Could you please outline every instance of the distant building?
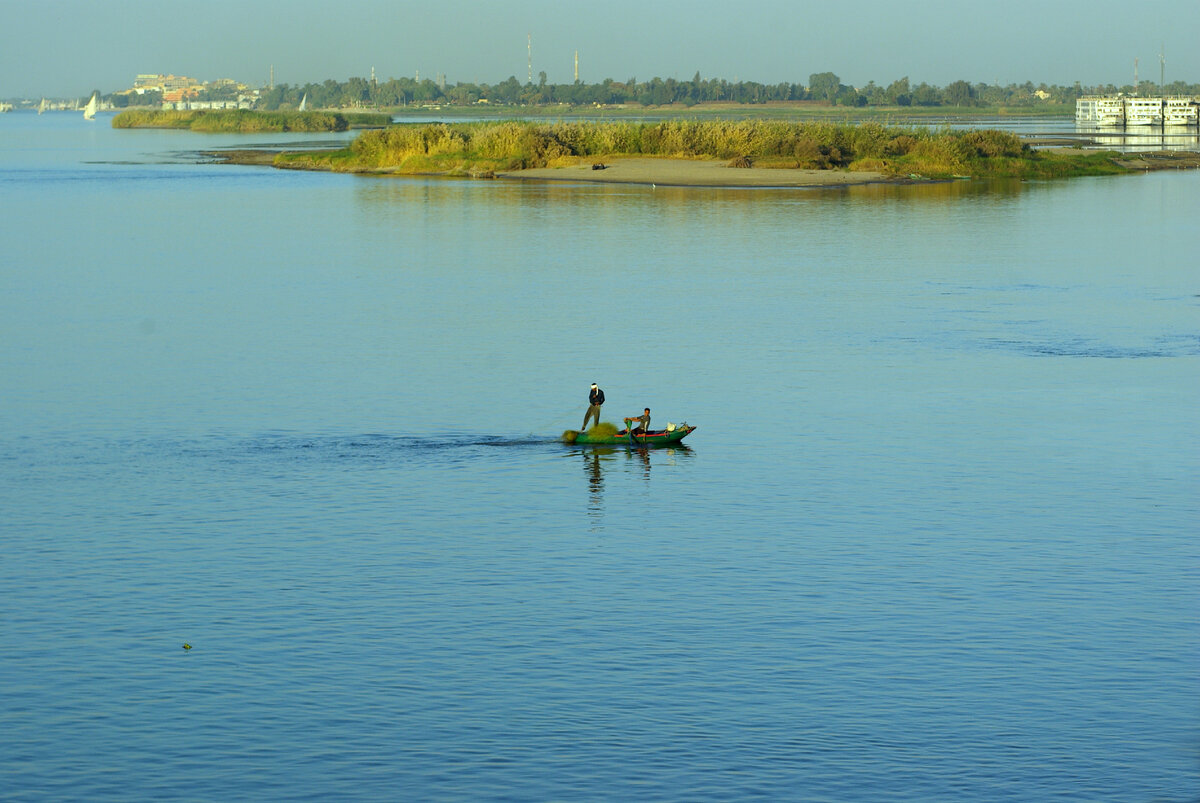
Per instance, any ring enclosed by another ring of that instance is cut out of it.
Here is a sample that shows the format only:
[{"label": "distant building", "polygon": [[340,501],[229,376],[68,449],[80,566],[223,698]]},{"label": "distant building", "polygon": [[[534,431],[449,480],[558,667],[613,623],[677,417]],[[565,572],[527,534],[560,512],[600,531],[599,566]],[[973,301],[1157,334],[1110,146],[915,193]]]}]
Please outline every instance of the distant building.
[{"label": "distant building", "polygon": [[[207,84],[186,76],[154,74],[137,74],[133,88],[114,94],[142,94],[155,91],[162,93],[162,109],[167,110],[233,109],[251,109],[258,100],[258,91],[250,89],[247,85],[232,78],[221,78]],[[225,99],[197,101],[200,93],[206,91],[220,91]],[[237,95],[236,100],[230,97],[235,91]]]},{"label": "distant building", "polygon": [[164,93],[192,88],[200,88],[204,85],[197,80],[184,76],[153,74],[138,74],[135,79],[133,88],[141,92],[156,90]]},{"label": "distant building", "polygon": [[191,99],[174,100],[172,101],[164,100],[161,109],[166,110],[191,111],[198,110],[216,110],[249,109],[253,108],[254,99],[246,96],[240,96],[235,100],[219,100],[203,101]]},{"label": "distant building", "polygon": [[177,103],[198,96],[200,89],[193,87],[178,89],[163,92],[163,101]]}]

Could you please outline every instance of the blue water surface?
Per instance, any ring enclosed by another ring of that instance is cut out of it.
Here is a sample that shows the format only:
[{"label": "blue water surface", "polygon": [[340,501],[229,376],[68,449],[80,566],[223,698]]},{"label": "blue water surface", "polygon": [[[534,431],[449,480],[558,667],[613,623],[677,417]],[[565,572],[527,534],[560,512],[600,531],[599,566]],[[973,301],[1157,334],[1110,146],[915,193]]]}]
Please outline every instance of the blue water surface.
[{"label": "blue water surface", "polygon": [[[200,163],[199,149],[280,145],[270,135],[213,137],[181,132],[116,130],[63,113],[0,115],[0,798],[15,800],[1022,800],[1191,801],[1200,797],[1200,448],[1200,281],[1194,253],[1200,174],[1181,172],[1042,183],[985,182],[781,191],[339,176]],[[682,447],[649,451],[566,447],[557,436],[582,421],[592,380],[606,389],[608,421],[651,407],[654,421],[699,425]]]}]

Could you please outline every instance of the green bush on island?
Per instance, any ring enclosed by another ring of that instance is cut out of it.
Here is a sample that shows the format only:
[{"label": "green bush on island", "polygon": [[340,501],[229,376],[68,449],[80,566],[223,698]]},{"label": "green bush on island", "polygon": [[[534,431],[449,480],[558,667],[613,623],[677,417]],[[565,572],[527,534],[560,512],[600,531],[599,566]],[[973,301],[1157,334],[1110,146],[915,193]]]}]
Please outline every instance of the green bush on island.
[{"label": "green bush on island", "polygon": [[115,116],[112,123],[113,128],[169,128],[211,133],[306,132],[323,132],[344,131],[353,126],[384,125],[391,119],[385,114],[352,114],[320,111],[306,112],[266,112],[246,110],[127,110]]},{"label": "green bush on island", "polygon": [[1014,133],[995,130],[957,130],[886,126],[872,122],[853,124],[759,120],[722,121],[702,120],[673,120],[658,122],[534,122],[500,121],[395,125],[361,133],[348,148],[332,151],[279,154],[276,166],[358,172],[471,174],[573,164],[583,159],[625,156],[736,160],[758,167],[869,170],[891,175],[1010,177],[1043,177],[1122,172],[1103,154],[1084,157],[1056,155],[1033,150]]}]

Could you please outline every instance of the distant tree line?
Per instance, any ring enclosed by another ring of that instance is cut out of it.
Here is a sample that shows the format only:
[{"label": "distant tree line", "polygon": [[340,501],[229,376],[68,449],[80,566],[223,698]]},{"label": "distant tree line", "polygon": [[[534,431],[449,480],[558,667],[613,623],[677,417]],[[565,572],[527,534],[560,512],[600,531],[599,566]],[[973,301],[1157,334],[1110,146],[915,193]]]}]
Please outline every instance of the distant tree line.
[{"label": "distant tree line", "polygon": [[[482,101],[491,104],[532,106],[562,104],[575,106],[637,104],[644,106],[685,105],[718,102],[753,104],[787,101],[814,101],[836,106],[855,107],[883,106],[924,107],[1029,106],[1040,103],[1071,104],[1083,94],[1134,94],[1133,86],[1065,86],[1027,83],[1004,86],[956,80],[943,88],[925,83],[912,84],[907,76],[883,86],[872,81],[861,87],[846,86],[833,72],[811,74],[807,85],[784,82],[775,84],[702,78],[698,71],[690,81],[656,78],[640,82],[634,77],[620,83],[610,78],[594,83],[549,84],[545,71],[540,73],[536,82],[521,83],[514,75],[496,84],[455,83],[407,78],[373,81],[355,76],[344,82],[332,80],[302,85],[279,84],[262,92],[259,109],[295,108],[306,94],[310,108],[398,107],[411,104],[475,105]],[[1167,94],[1199,94],[1200,85],[1176,81],[1161,89]],[[1158,84],[1142,81],[1139,94],[1159,94]]]},{"label": "distant tree line", "polygon": [[162,103],[162,93],[157,90],[152,90],[139,94],[135,93],[127,94],[114,93],[104,98],[115,108],[123,108],[144,106],[159,107]]},{"label": "distant tree line", "polygon": [[[1200,95],[1200,85],[1177,81],[1160,88],[1157,84],[1143,80],[1136,89],[1131,85],[1063,86],[1031,83],[1003,85],[955,81],[942,88],[922,82],[914,85],[907,76],[883,86],[871,81],[860,87],[846,86],[834,72],[811,73],[807,85],[783,82],[777,84],[702,78],[698,71],[690,81],[656,78],[640,82],[634,77],[622,82],[607,78],[596,84],[582,83],[550,84],[542,71],[535,82],[521,83],[514,75],[496,84],[455,83],[407,78],[373,81],[359,77],[299,85],[279,84],[261,91],[256,109],[265,110],[295,109],[307,94],[309,108],[341,109],[402,107],[411,104],[474,106],[482,101],[490,105],[537,106],[564,104],[572,106],[613,105],[669,106],[724,102],[740,104],[760,104],[789,101],[806,101],[841,107],[1014,107],[1054,104],[1072,105],[1078,97],[1091,94]],[[107,95],[113,106],[161,106],[162,94],[154,90],[140,95]],[[205,88],[195,99],[201,101],[234,100],[240,94],[234,87]]]}]

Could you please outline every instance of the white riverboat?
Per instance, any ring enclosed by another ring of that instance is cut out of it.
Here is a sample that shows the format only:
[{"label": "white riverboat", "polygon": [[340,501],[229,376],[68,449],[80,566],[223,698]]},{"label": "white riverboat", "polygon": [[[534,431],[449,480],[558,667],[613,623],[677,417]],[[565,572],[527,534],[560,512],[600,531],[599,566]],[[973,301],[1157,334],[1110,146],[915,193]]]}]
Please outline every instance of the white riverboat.
[{"label": "white riverboat", "polygon": [[1138,126],[1154,126],[1161,125],[1163,121],[1163,99],[1159,97],[1152,98],[1148,97],[1126,97],[1125,102],[1125,123],[1127,127]]},{"label": "white riverboat", "polygon": [[1183,97],[1170,97],[1165,99],[1163,118],[1164,126],[1196,126],[1200,120],[1200,108],[1195,98]]},{"label": "white riverboat", "polygon": [[1077,99],[1076,112],[1076,122],[1082,124],[1089,124],[1101,126],[1122,126],[1125,121],[1125,108],[1123,98],[1119,96],[1112,97],[1102,96],[1086,96]]},{"label": "white riverboat", "polygon": [[1122,126],[1125,121],[1125,114],[1124,105],[1120,98],[1105,98],[1098,100],[1096,106],[1096,121],[1099,126]]},{"label": "white riverboat", "polygon": [[1076,99],[1076,123],[1082,125],[1108,127],[1182,126],[1196,126],[1200,120],[1200,98],[1186,96],[1162,97],[1149,97],[1115,95],[1111,96],[1086,96]]}]

